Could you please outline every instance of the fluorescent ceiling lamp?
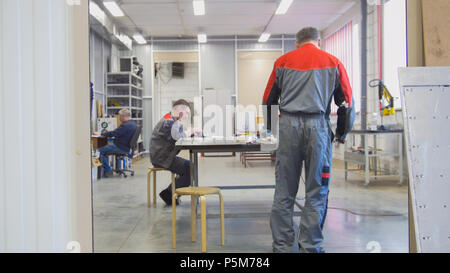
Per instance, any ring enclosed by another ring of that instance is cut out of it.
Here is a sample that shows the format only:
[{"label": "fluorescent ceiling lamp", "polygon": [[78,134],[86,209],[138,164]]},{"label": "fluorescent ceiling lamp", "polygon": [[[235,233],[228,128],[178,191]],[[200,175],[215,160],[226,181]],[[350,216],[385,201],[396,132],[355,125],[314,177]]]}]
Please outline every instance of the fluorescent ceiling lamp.
[{"label": "fluorescent ceiling lamp", "polygon": [[278,15],[285,14],[291,5],[293,1],[294,0],[281,0],[280,4],[279,4],[278,8],[275,13],[276,14]]},{"label": "fluorescent ceiling lamp", "polygon": [[198,16],[205,15],[205,4],[204,0],[194,0],[193,3],[194,11],[194,15]]},{"label": "fluorescent ceiling lamp", "polygon": [[120,7],[118,5],[115,1],[106,1],[102,3],[104,4],[104,5],[108,10],[114,17],[120,17],[124,16],[124,14]]},{"label": "fluorescent ceiling lamp", "polygon": [[207,35],[205,34],[198,34],[198,43],[207,43]]},{"label": "fluorescent ceiling lamp", "polygon": [[115,35],[117,39],[123,43],[129,50],[132,50],[132,41],[127,35],[121,34],[117,34]]},{"label": "fluorescent ceiling lamp", "polygon": [[139,34],[137,34],[133,36],[134,40],[139,44],[147,44],[147,42],[145,38],[141,35]]},{"label": "fluorescent ceiling lamp", "polygon": [[270,33],[262,33],[258,41],[258,42],[263,43],[263,42],[267,42],[271,35]]},{"label": "fluorescent ceiling lamp", "polygon": [[100,22],[104,25],[105,23],[105,14],[101,8],[95,3],[94,2],[90,2],[89,7],[89,13]]}]

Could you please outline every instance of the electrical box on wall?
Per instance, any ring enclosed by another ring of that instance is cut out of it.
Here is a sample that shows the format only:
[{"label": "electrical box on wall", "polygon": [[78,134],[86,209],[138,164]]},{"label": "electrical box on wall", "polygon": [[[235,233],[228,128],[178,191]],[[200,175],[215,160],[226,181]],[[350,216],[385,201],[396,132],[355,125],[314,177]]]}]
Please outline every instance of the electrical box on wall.
[{"label": "electrical box on wall", "polygon": [[184,78],[185,64],[183,63],[174,63],[176,62],[172,63],[172,76],[175,78]]},{"label": "electrical box on wall", "polygon": [[450,67],[421,67],[419,68],[400,68],[399,73],[403,110],[403,114],[409,173],[410,189],[415,231],[418,252],[450,252],[450,202],[450,109],[448,105],[450,98]]},{"label": "electrical box on wall", "polygon": [[124,57],[120,58],[120,71],[123,72],[131,72],[135,74],[140,77],[142,77],[143,70],[143,66],[141,65],[137,59],[137,57],[131,56],[129,57]]}]

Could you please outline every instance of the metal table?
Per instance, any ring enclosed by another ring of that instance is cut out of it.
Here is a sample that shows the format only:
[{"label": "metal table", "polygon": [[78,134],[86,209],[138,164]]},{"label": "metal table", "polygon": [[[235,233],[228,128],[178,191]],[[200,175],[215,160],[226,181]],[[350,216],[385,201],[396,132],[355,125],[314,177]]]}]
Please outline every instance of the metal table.
[{"label": "metal table", "polygon": [[[347,146],[348,142],[346,142],[345,147],[344,157],[345,165],[345,180],[347,180],[347,173],[352,170],[348,170],[348,162],[356,164],[364,165],[365,177],[365,186],[368,186],[370,182],[370,178],[387,177],[399,177],[399,185],[401,185],[403,181],[403,129],[393,129],[391,130],[353,130],[348,134],[353,136],[358,135],[362,135],[364,139],[364,154],[360,153],[350,152]],[[398,174],[379,175],[378,172],[377,161],[376,159],[382,157],[399,157],[399,170]],[[394,134],[398,135],[398,152],[379,152],[377,149],[377,135],[387,135],[389,134]],[[370,135],[373,137],[374,145],[373,153],[369,155],[369,149],[368,144]],[[370,175],[370,158],[374,158],[374,175]],[[360,171],[357,168],[356,171]]]},{"label": "metal table", "polygon": [[[187,138],[181,139],[176,143],[176,150],[189,150],[191,166],[191,186],[199,186],[198,173],[198,153],[213,152],[252,152],[261,151],[262,144],[258,143],[247,143],[243,140],[239,140],[235,139],[231,140],[219,140],[199,138]],[[252,185],[230,186],[215,186],[214,187],[227,190],[244,189],[274,189],[276,185]],[[296,199],[295,204],[301,211],[303,207]],[[277,144],[268,144],[272,146]],[[298,215],[298,213],[294,213],[294,215]]]},{"label": "metal table", "polygon": [[[250,152],[261,151],[261,144],[255,143],[248,144],[244,141],[236,140],[220,140],[208,139],[198,138],[200,139],[192,138],[188,138],[184,139],[180,139],[176,144],[176,149],[181,150],[189,150],[191,166],[191,186],[198,186],[198,153],[217,152]],[[241,186],[214,186],[221,189],[263,189],[274,188],[274,185],[243,185]]]},{"label": "metal table", "polygon": [[[198,153],[217,152],[261,152],[261,143],[246,143],[245,141],[236,139],[230,140],[220,140],[197,138],[182,138],[176,143],[175,148],[179,150],[189,150],[189,157],[191,164],[191,186],[198,187]],[[276,185],[243,185],[241,186],[215,186],[213,187],[225,190],[248,189],[274,189]],[[303,207],[296,199],[295,204],[301,211]],[[299,212],[294,212],[294,215],[300,215]],[[197,212],[197,207],[195,209]]]}]

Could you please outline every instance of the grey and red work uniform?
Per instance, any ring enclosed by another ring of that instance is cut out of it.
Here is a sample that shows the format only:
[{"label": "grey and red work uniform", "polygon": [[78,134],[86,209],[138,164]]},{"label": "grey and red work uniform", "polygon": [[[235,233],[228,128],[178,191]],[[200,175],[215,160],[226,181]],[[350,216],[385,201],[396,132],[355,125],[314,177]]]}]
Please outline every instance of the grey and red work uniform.
[{"label": "grey and red work uniform", "polygon": [[[190,161],[189,161],[177,156],[179,152],[175,148],[175,143],[181,138],[186,138],[182,124],[176,120],[169,112],[161,119],[153,129],[150,145],[150,160],[155,167],[161,168],[165,168],[178,175],[176,178],[176,188],[187,187],[190,185]],[[170,205],[172,200],[171,185],[169,185],[166,189],[161,192],[160,196]]]},{"label": "grey and red work uniform", "polygon": [[335,136],[332,131],[329,118],[333,98],[338,108],[338,119],[336,133],[336,139],[345,140],[346,135],[352,128],[355,115],[352,96],[352,91],[346,71],[342,63],[335,57],[318,48],[313,43],[307,43],[300,48],[282,56],[276,61],[264,95],[263,104],[267,106],[270,116],[271,105],[279,105],[280,114],[279,127],[279,135],[276,166],[276,186],[270,222],[273,238],[273,252],[291,252],[295,239],[293,224],[293,211],[303,164],[304,161],[306,174],[305,189],[305,205],[302,211],[298,239],[300,252],[323,252],[321,245],[323,241],[323,227],[327,210],[331,167],[332,163],[332,143]]}]

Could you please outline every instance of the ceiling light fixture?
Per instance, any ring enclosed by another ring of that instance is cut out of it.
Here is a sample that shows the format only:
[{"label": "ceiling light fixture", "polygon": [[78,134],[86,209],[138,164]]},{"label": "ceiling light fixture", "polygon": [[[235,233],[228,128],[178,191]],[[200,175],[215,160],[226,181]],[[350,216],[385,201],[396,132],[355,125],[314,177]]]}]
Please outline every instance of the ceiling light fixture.
[{"label": "ceiling light fixture", "polygon": [[93,2],[92,1],[89,5],[89,11],[90,15],[91,15],[104,25],[105,23],[105,18],[106,16],[102,9],[95,3]]},{"label": "ceiling light fixture", "polygon": [[143,44],[147,44],[147,42],[145,38],[140,34],[135,34],[133,37],[134,39],[137,43],[142,45]]},{"label": "ceiling light fixture", "polygon": [[102,3],[114,17],[123,17],[124,15],[123,11],[122,10],[115,1],[106,1]]},{"label": "ceiling light fixture", "polygon": [[284,14],[287,12],[293,1],[294,0],[281,0],[281,1],[275,13],[275,14],[279,15]]},{"label": "ceiling light fixture", "polygon": [[198,43],[207,43],[207,35],[203,33],[199,34],[198,35]]},{"label": "ceiling light fixture", "polygon": [[195,0],[193,1],[194,15],[199,16],[205,15],[205,4],[204,0]]},{"label": "ceiling light fixture", "polygon": [[262,33],[258,41],[258,42],[262,43],[267,42],[271,35],[270,33]]},{"label": "ceiling light fixture", "polygon": [[123,34],[115,34],[115,37],[120,41],[130,50],[132,50],[132,41],[127,35]]}]

